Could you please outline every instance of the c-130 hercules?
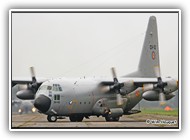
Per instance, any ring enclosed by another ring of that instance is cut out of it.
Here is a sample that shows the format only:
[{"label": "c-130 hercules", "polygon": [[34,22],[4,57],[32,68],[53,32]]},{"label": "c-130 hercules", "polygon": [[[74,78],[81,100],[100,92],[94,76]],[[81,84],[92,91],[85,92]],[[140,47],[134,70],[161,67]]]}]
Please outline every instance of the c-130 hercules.
[{"label": "c-130 hercules", "polygon": [[17,92],[17,97],[24,100],[34,99],[34,106],[38,109],[40,113],[47,115],[47,120],[50,122],[55,122],[58,118],[69,117],[71,122],[78,122],[82,121],[84,117],[89,118],[89,116],[101,116],[105,117],[106,121],[119,121],[119,118],[123,115],[127,115],[133,113],[132,108],[136,105],[143,99],[150,101],[160,101],[160,104],[164,104],[166,99],[168,100],[175,96],[173,93],[174,91],[178,90],[178,81],[170,77],[165,78],[161,78],[160,70],[159,57],[158,39],[156,17],[152,15],[149,20],[139,64],[138,69],[136,72],[118,78],[116,75],[116,72],[114,68],[111,69],[113,78],[87,78],[69,79],[63,78],[40,81],[37,81],[35,76],[33,67],[31,67],[32,81],[20,80],[12,80],[12,87],[16,84],[26,84],[28,85],[26,89]]}]

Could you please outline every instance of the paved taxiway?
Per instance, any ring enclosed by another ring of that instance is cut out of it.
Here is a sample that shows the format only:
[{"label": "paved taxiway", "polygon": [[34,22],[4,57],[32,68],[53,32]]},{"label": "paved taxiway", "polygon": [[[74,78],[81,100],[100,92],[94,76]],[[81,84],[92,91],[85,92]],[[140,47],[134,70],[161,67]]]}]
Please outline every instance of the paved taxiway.
[{"label": "paved taxiway", "polygon": [[47,128],[75,128],[79,127],[77,128],[85,127],[83,128],[91,127],[95,128],[96,127],[101,128],[107,127],[107,128],[111,127],[115,128],[120,127],[125,127],[127,128],[136,127],[176,127],[179,125],[177,124],[168,125],[152,124],[147,124],[147,119],[166,120],[177,120],[177,117],[164,116],[150,115],[145,116],[147,115],[136,114],[128,116],[125,116],[127,115],[121,117],[119,122],[106,122],[104,118],[103,117],[99,117],[91,116],[90,119],[88,119],[84,118],[83,122],[70,122],[68,117],[67,117],[64,119],[58,119],[57,122],[48,122],[46,116],[42,114],[34,113],[36,114],[24,114],[20,115],[16,114],[12,114],[12,128],[36,128],[40,127]]}]

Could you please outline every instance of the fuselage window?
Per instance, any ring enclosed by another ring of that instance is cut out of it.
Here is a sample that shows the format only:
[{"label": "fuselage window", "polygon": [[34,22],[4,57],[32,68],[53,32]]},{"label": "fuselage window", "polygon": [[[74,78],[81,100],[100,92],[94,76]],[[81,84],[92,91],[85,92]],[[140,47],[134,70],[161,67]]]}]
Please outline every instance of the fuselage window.
[{"label": "fuselage window", "polygon": [[60,95],[59,94],[55,94],[54,97],[54,103],[60,103]]},{"label": "fuselage window", "polygon": [[60,95],[57,95],[57,100],[60,100]]},{"label": "fuselage window", "polygon": [[62,91],[62,89],[59,85],[59,91]]},{"label": "fuselage window", "polygon": [[57,101],[61,100],[60,99],[60,95],[56,94],[54,96],[54,100]]}]

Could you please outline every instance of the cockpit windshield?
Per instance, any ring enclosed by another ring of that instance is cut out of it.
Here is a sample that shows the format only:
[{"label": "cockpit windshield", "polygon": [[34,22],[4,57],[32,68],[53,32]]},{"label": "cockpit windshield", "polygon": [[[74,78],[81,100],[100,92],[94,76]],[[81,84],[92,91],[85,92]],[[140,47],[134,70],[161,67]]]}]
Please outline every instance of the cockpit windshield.
[{"label": "cockpit windshield", "polygon": [[62,89],[60,85],[58,84],[53,84],[53,86],[47,85],[43,85],[37,90],[40,91],[44,91],[44,90],[48,91],[52,90],[50,91],[62,91]]},{"label": "cockpit windshield", "polygon": [[44,85],[43,85],[38,89],[41,90],[52,90],[52,86]]},{"label": "cockpit windshield", "polygon": [[53,91],[62,91],[62,89],[60,85],[58,84],[53,84]]}]

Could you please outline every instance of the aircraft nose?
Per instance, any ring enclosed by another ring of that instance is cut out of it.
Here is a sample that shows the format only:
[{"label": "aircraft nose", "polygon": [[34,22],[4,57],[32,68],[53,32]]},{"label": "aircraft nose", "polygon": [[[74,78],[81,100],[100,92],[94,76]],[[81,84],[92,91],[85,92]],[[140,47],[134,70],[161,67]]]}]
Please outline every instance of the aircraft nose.
[{"label": "aircraft nose", "polygon": [[47,112],[50,107],[51,103],[51,100],[47,97],[45,95],[41,95],[35,99],[34,104],[35,108],[36,108],[40,111],[45,113],[46,112]]}]

